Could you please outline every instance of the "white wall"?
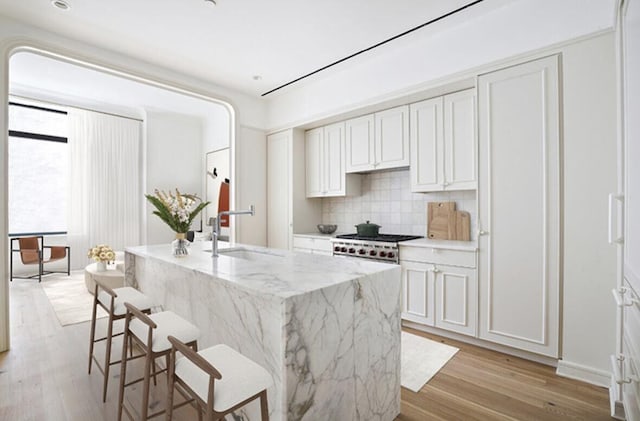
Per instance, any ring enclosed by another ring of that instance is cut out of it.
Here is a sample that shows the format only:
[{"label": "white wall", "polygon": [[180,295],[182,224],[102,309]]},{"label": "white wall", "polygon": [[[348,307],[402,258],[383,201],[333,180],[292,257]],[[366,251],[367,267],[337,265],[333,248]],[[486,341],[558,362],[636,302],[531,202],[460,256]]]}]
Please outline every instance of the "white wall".
[{"label": "white wall", "polygon": [[247,215],[232,217],[238,228],[236,241],[240,243],[267,246],[267,233],[266,229],[267,219],[266,193],[267,189],[267,152],[266,135],[264,131],[248,127],[241,127],[236,140],[236,154],[240,157],[237,161],[235,174],[239,196],[236,201],[238,210],[249,209],[250,205],[255,205],[255,216],[247,216]]},{"label": "white wall", "polygon": [[297,83],[277,94],[270,96],[267,122],[270,132],[291,127],[388,99],[400,97],[414,91],[423,89],[442,78],[450,79],[452,75],[495,61],[507,58],[600,30],[612,28],[614,8],[612,2],[599,0],[520,0],[509,2],[504,6],[473,20],[456,19],[457,26],[437,32],[426,28],[420,30],[380,48],[384,50],[381,54],[366,54],[306,81]]},{"label": "white wall", "polygon": [[[146,150],[145,154],[147,170],[144,190],[145,194],[153,194],[155,189],[167,191],[173,191],[177,188],[183,193],[194,193],[201,196],[203,167],[202,155],[203,133],[202,120],[191,116],[161,112],[148,112],[145,120],[146,142]],[[146,202],[147,225],[145,244],[170,243],[175,237],[173,231],[156,216],[150,213],[155,209]]]}]

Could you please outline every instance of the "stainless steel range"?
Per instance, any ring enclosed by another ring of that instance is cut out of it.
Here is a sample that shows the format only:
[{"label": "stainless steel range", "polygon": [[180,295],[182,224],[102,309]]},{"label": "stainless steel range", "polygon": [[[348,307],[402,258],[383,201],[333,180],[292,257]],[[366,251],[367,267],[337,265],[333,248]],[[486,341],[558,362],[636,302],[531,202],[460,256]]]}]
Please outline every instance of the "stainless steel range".
[{"label": "stainless steel range", "polygon": [[351,257],[362,258],[392,263],[399,263],[399,251],[398,242],[421,238],[421,236],[381,234],[375,237],[363,237],[356,234],[343,234],[331,239],[333,246],[333,255],[342,255]]}]

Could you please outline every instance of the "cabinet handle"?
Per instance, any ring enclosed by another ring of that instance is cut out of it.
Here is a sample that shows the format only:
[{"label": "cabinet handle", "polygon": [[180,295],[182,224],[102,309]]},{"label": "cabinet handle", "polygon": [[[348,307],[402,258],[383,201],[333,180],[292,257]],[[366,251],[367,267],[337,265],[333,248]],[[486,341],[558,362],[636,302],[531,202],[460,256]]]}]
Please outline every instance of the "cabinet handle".
[{"label": "cabinet handle", "polygon": [[478,235],[485,235],[489,234],[488,232],[483,230],[479,230],[478,233]]},{"label": "cabinet handle", "polygon": [[618,289],[613,289],[612,292],[617,307],[629,307],[635,305],[640,305],[640,300],[632,297],[626,300],[624,296],[628,290],[625,288]]},{"label": "cabinet handle", "polygon": [[617,200],[623,202],[624,198],[624,194],[618,194],[610,193],[608,202],[608,241],[610,245],[616,243],[621,244],[624,240],[622,236],[615,239],[613,238],[614,234],[613,234],[615,229],[613,225],[613,221],[614,219],[613,215],[614,211],[614,201]]},{"label": "cabinet handle", "polygon": [[450,184],[447,182],[443,182],[442,185],[444,187],[446,187]]},{"label": "cabinet handle", "polygon": [[637,383],[640,382],[640,378],[636,375],[630,375],[625,378],[623,378],[620,367],[621,363],[625,360],[625,356],[621,353],[619,356],[611,355],[610,357],[611,363],[613,370],[614,381],[618,384],[627,384],[632,382],[632,381]]}]

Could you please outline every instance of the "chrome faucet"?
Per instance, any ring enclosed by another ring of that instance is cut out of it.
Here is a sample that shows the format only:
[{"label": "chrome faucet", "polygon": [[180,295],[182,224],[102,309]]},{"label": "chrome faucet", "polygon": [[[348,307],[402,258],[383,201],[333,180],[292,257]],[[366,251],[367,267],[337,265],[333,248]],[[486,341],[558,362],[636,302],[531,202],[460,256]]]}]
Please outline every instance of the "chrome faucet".
[{"label": "chrome faucet", "polygon": [[237,211],[224,211],[219,213],[216,218],[212,218],[214,219],[212,235],[212,257],[218,257],[218,237],[220,236],[221,224],[221,217],[223,216],[240,215],[249,214],[254,217],[255,213],[255,209],[254,205],[251,205],[249,210]]}]

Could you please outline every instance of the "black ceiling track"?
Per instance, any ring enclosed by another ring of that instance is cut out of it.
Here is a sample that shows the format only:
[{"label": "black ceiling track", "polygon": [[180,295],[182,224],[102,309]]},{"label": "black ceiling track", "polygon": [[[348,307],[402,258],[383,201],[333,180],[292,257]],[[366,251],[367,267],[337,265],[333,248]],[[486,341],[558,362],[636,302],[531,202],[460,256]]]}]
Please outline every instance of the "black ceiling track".
[{"label": "black ceiling track", "polygon": [[283,88],[336,65],[361,54],[367,52],[380,46],[418,30],[422,28],[446,18],[484,1],[485,0],[476,0],[461,7],[408,30],[378,43],[329,64],[293,80],[260,95],[263,97]]}]

